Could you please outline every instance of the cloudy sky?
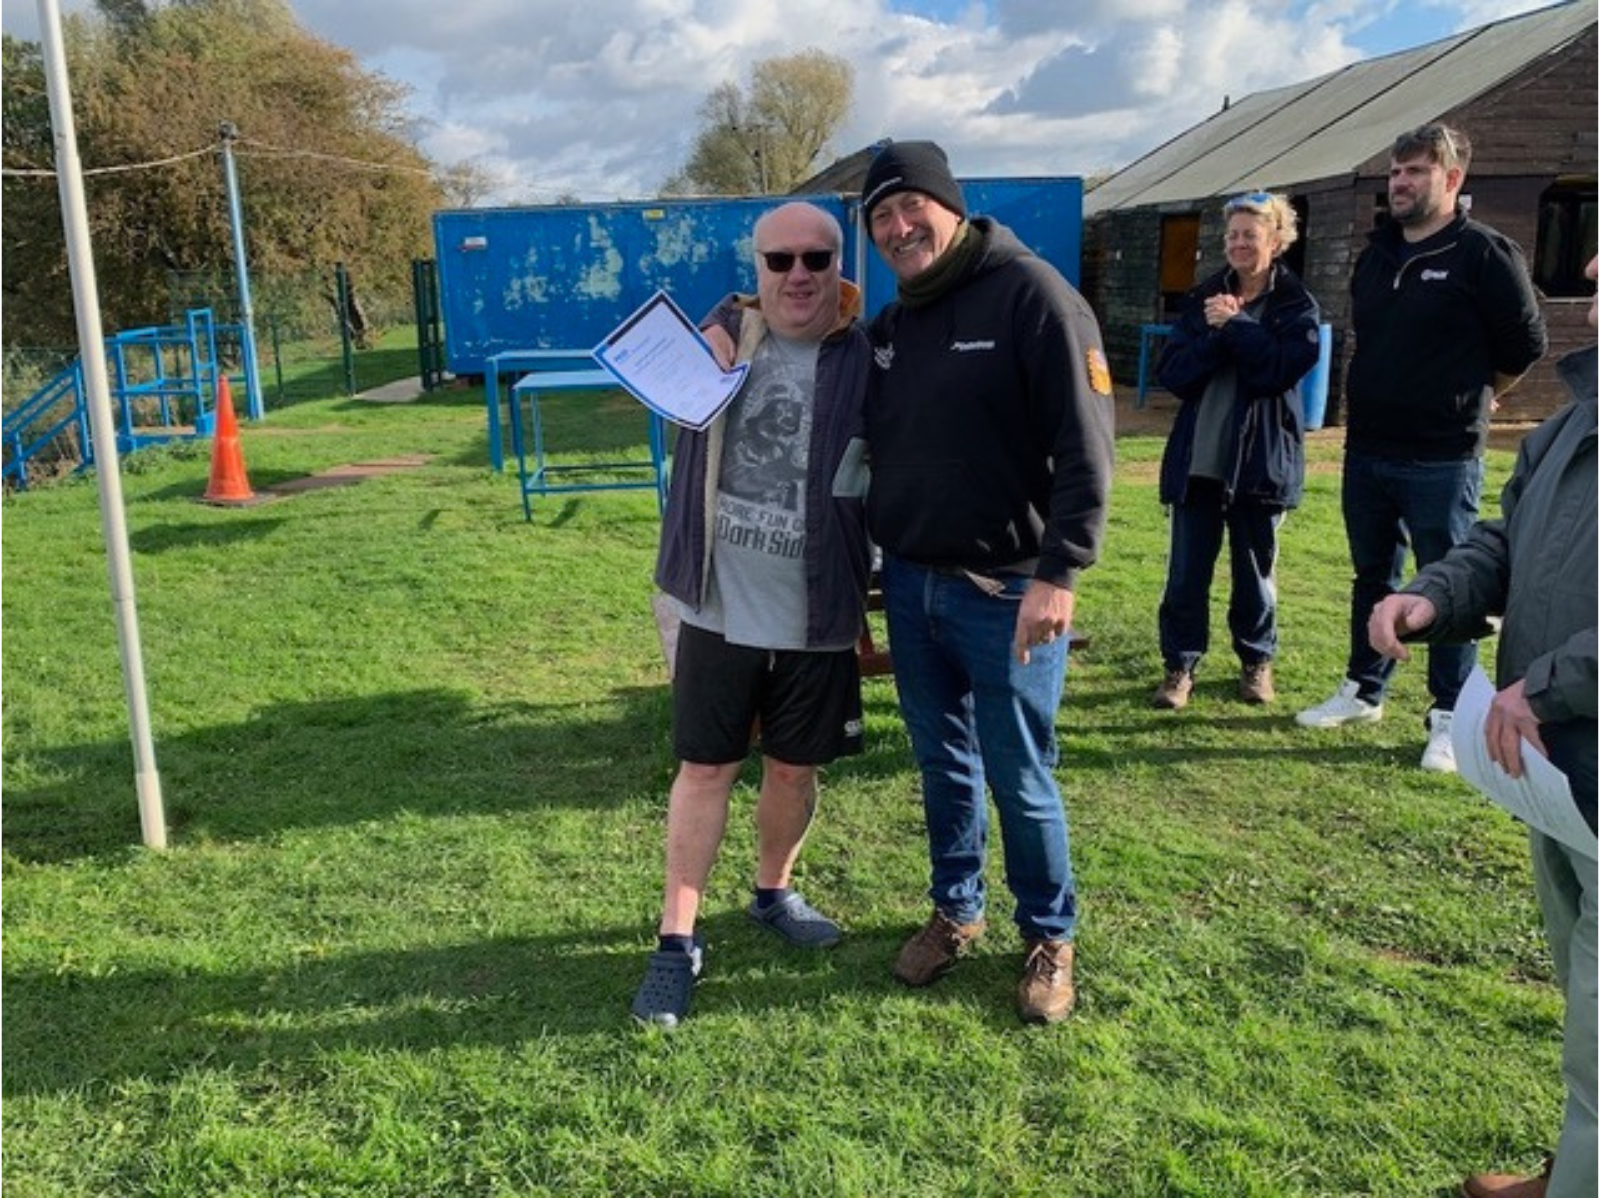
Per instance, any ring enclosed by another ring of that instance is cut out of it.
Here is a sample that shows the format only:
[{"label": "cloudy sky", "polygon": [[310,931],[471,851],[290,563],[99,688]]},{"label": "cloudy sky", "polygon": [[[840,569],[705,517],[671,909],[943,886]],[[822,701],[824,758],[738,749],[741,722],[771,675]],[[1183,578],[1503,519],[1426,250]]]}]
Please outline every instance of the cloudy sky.
[{"label": "cloudy sky", "polygon": [[[355,53],[365,66],[408,85],[418,144],[439,163],[472,160],[496,182],[495,202],[548,202],[565,193],[596,201],[649,196],[686,158],[697,124],[697,108],[710,89],[727,79],[744,83],[754,61],[814,47],[848,58],[857,71],[854,111],[832,148],[841,155],[882,138],[934,137],[947,147],[958,174],[970,177],[1092,173],[1124,166],[1219,108],[1224,99],[1322,74],[1356,60],[1418,45],[1494,19],[1547,6],[1546,0],[299,0],[291,5],[308,30]],[[0,26],[16,36],[37,37],[35,0],[0,0]],[[86,0],[62,0],[64,12],[87,8]]]}]

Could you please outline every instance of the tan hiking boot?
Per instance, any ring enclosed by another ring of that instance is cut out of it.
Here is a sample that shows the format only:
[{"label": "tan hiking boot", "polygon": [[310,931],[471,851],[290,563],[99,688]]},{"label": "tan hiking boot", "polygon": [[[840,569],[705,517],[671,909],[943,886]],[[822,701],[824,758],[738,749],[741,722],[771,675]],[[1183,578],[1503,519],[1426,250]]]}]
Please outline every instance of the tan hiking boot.
[{"label": "tan hiking boot", "polygon": [[1182,709],[1188,703],[1194,684],[1193,674],[1181,668],[1167,670],[1161,683],[1152,694],[1150,702],[1154,708],[1174,710]]},{"label": "tan hiking boot", "polygon": [[1238,696],[1241,701],[1251,704],[1267,704],[1275,700],[1276,696],[1271,661],[1242,665],[1238,688]]},{"label": "tan hiking boot", "polygon": [[981,917],[969,924],[958,924],[936,908],[930,920],[904,944],[893,967],[893,975],[909,986],[920,987],[930,984],[949,971],[986,929],[986,921]]},{"label": "tan hiking boot", "polygon": [[1032,1023],[1052,1023],[1066,1018],[1072,1011],[1075,1001],[1073,974],[1074,949],[1072,942],[1055,940],[1029,941],[1023,973],[1018,989],[1018,1010],[1023,1020]]}]

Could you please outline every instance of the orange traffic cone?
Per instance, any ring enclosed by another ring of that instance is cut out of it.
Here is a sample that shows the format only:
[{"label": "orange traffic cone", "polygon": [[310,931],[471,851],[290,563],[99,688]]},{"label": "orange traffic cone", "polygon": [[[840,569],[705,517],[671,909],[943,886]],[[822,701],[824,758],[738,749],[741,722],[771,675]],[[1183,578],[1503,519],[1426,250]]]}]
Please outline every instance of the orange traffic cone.
[{"label": "orange traffic cone", "polygon": [[222,505],[244,505],[257,499],[248,481],[228,379],[223,377],[218,380],[212,458],[208,487],[202,499],[207,503]]}]

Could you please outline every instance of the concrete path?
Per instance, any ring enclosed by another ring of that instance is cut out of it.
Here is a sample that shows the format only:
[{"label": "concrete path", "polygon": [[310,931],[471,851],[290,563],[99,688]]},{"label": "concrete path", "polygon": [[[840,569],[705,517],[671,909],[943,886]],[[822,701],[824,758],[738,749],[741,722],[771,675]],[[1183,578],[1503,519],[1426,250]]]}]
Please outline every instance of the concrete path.
[{"label": "concrete path", "polygon": [[321,489],[352,485],[374,476],[420,468],[432,460],[433,455],[417,454],[336,466],[312,476],[282,482],[262,487],[259,491],[273,497],[283,497]]},{"label": "concrete path", "polygon": [[356,398],[376,403],[407,403],[415,401],[426,394],[419,376],[393,381],[356,394]]}]

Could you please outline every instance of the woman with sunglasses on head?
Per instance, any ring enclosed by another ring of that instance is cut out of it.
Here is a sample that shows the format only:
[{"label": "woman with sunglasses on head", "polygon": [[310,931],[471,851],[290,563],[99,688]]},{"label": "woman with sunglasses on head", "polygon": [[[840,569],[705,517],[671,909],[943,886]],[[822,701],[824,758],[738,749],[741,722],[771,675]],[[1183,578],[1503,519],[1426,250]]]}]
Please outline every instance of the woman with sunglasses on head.
[{"label": "woman with sunglasses on head", "polygon": [[1188,704],[1199,664],[1209,645],[1209,589],[1225,535],[1229,545],[1231,583],[1228,622],[1241,669],[1237,695],[1247,703],[1264,704],[1275,698],[1271,664],[1277,646],[1275,569],[1278,527],[1285,512],[1299,503],[1304,479],[1304,418],[1299,383],[1317,360],[1319,310],[1315,299],[1279,258],[1297,238],[1296,215],[1285,196],[1256,191],[1226,202],[1225,267],[1192,289],[1160,360],[1157,378],[1182,401],[1161,464],[1159,496],[1172,513],[1167,581],[1157,617],[1165,675],[1150,699],[1154,707],[1177,710]]}]

